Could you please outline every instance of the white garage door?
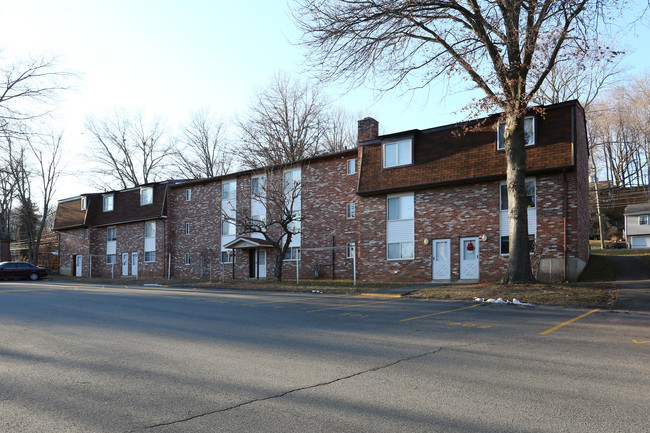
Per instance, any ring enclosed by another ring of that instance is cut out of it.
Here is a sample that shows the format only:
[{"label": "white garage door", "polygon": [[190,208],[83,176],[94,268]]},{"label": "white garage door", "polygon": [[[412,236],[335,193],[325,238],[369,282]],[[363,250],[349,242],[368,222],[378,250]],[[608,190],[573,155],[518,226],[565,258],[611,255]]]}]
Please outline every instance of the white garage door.
[{"label": "white garage door", "polygon": [[650,236],[633,236],[631,239],[631,248],[635,249],[646,248],[650,248]]}]

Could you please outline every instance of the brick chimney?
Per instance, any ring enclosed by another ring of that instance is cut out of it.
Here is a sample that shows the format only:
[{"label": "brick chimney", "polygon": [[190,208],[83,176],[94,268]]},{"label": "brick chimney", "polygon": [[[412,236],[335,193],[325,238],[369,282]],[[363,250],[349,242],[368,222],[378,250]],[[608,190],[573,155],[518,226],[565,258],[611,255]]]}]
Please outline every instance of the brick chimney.
[{"label": "brick chimney", "polygon": [[378,138],[378,121],[370,117],[367,117],[358,121],[358,138],[357,143],[364,141],[372,140]]}]

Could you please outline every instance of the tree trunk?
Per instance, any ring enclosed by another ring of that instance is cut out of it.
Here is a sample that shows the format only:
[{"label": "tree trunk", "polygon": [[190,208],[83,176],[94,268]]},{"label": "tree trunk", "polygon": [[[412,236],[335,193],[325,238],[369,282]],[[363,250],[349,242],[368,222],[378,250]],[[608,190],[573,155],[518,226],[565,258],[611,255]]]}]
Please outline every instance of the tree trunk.
[{"label": "tree trunk", "polygon": [[524,126],[524,116],[518,115],[516,110],[506,112],[506,117],[504,134],[507,165],[507,182],[509,229],[509,259],[508,268],[501,283],[507,284],[521,282],[530,282],[535,281],[532,272],[529,251],[528,226],[527,210],[528,204],[525,181],[526,171]]},{"label": "tree trunk", "polygon": [[283,255],[281,250],[275,249],[276,250],[276,254],[274,266],[274,281],[281,281],[282,279],[283,265]]}]

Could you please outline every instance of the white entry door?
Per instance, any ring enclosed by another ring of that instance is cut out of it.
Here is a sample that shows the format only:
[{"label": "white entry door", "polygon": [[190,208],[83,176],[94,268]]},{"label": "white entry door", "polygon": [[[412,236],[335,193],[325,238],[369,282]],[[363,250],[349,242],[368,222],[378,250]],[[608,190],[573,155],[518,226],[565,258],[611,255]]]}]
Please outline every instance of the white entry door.
[{"label": "white entry door", "polygon": [[131,269],[131,273],[132,275],[137,277],[138,273],[138,254],[137,252],[133,252],[131,255],[132,259]]},{"label": "white entry door", "polygon": [[433,280],[450,280],[450,240],[446,239],[444,240],[434,240],[432,245],[433,251],[432,259],[433,265],[433,271],[432,269]]},{"label": "white entry door", "polygon": [[122,275],[124,276],[128,275],[129,271],[129,254],[127,253],[122,253]]},{"label": "white entry door", "polygon": [[261,248],[258,252],[258,276],[261,280],[261,278],[266,278],[266,250]]},{"label": "white entry door", "polygon": [[460,279],[479,279],[479,241],[478,237],[460,238]]},{"label": "white entry door", "polygon": [[83,270],[82,264],[83,260],[82,261],[83,257],[82,255],[76,255],[75,260],[75,276],[80,277],[82,276]]}]

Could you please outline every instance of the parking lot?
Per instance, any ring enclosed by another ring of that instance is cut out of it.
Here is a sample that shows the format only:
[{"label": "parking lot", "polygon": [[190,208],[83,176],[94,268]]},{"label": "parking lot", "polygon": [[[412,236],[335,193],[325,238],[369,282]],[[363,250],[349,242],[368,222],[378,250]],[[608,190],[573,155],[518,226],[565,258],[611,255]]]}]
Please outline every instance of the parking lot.
[{"label": "parking lot", "polygon": [[44,281],[31,283],[0,282],[0,431],[153,431],[157,432],[242,431],[480,431],[509,432],[570,431],[575,432],[650,431],[647,411],[650,388],[650,314],[577,308],[531,307],[303,293],[278,293],[239,291],[205,291],[183,288],[70,284]]}]

